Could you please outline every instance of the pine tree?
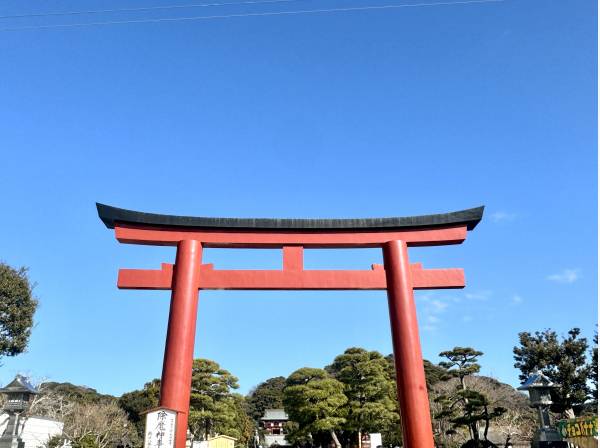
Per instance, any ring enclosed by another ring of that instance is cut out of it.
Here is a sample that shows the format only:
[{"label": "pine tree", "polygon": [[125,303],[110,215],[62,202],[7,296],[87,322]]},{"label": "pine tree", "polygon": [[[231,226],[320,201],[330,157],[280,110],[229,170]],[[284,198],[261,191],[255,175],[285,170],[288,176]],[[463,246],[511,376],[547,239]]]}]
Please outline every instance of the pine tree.
[{"label": "pine tree", "polygon": [[286,378],[280,376],[280,377],[271,378],[260,384],[248,394],[246,401],[247,403],[247,412],[257,424],[264,413],[265,409],[278,409],[283,407],[283,389],[285,385]]},{"label": "pine tree", "polygon": [[37,307],[37,301],[32,294],[32,287],[27,274],[27,268],[15,269],[0,261],[0,357],[18,355],[26,350],[33,323],[33,317]]},{"label": "pine tree", "polygon": [[193,363],[189,421],[191,431],[198,437],[205,439],[215,434],[219,430],[224,433],[223,428],[227,426],[227,422],[234,418],[235,407],[232,402],[231,391],[238,388],[237,378],[226,370],[221,368],[218,363],[205,359],[195,359]]},{"label": "pine tree", "polygon": [[[439,356],[448,359],[438,364],[447,370],[448,378],[458,378],[458,383],[454,392],[439,396],[436,400],[441,406],[442,410],[436,414],[434,418],[445,418],[449,420],[454,428],[466,427],[469,431],[471,439],[469,446],[477,447],[482,446],[493,446],[487,438],[491,420],[504,414],[506,409],[499,407],[492,407],[487,397],[480,392],[470,389],[467,382],[468,377],[481,371],[477,359],[484,354],[470,347],[456,347],[452,350],[442,352]],[[483,444],[480,440],[479,432],[481,423],[484,423]]]},{"label": "pine tree", "polygon": [[394,397],[394,383],[388,372],[389,365],[386,359],[379,352],[366,350],[361,348],[349,348],[342,354],[336,357],[331,365],[326,368],[335,378],[344,384],[344,393],[347,398],[346,410],[346,424],[345,429],[357,434],[359,448],[363,432],[380,432],[397,420],[397,407]]},{"label": "pine tree", "polygon": [[289,440],[307,440],[314,438],[323,433],[328,433],[337,448],[342,448],[336,431],[341,430],[346,422],[344,407],[347,401],[344,391],[344,385],[322,369],[310,368],[302,368],[295,371],[287,378],[283,401],[285,410],[292,423],[287,426]]},{"label": "pine tree", "polygon": [[589,394],[589,388],[587,382],[590,375],[591,368],[587,363],[586,355],[588,348],[587,338],[580,337],[580,328],[573,328],[568,333],[568,337],[559,340],[557,333],[550,329],[532,334],[528,332],[519,333],[519,341],[520,345],[513,348],[515,362],[514,366],[522,372],[519,376],[521,381],[525,381],[537,368],[559,387],[552,391],[553,404],[551,410],[570,418],[575,416],[575,409],[581,407],[585,402]]}]

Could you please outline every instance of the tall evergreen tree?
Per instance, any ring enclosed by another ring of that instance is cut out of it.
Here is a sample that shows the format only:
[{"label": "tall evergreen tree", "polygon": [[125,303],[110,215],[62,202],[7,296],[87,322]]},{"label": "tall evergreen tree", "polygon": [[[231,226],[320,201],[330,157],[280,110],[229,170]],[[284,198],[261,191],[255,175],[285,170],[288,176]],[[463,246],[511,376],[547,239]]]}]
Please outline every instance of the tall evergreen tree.
[{"label": "tall evergreen tree", "polygon": [[32,293],[32,285],[28,277],[27,268],[15,269],[4,263],[0,262],[0,359],[4,356],[15,356],[25,351],[28,343],[33,323],[33,317],[38,304]]},{"label": "tall evergreen tree", "polygon": [[130,421],[135,425],[138,435],[142,438],[144,437],[145,423],[145,418],[143,412],[155,407],[158,405],[160,389],[160,379],[154,379],[144,385],[143,390],[137,390],[126,393],[121,396],[118,401],[119,406],[125,411]]},{"label": "tall evergreen tree", "polygon": [[[488,432],[491,420],[504,414],[506,410],[502,407],[492,407],[487,397],[482,393],[469,388],[466,378],[480,372],[480,365],[476,362],[483,353],[469,347],[456,347],[452,350],[441,352],[439,356],[447,359],[447,361],[440,362],[440,366],[446,369],[449,378],[453,377],[458,379],[457,387],[453,393],[441,395],[436,400],[443,410],[436,414],[435,418],[447,418],[452,424],[454,428],[466,427],[469,431],[471,440],[467,446],[477,447],[484,446],[493,446],[488,440]],[[479,429],[482,422],[484,424],[483,441],[480,441]]]},{"label": "tall evergreen tree", "polygon": [[589,372],[589,379],[592,384],[591,391],[591,395],[590,395],[594,405],[597,406],[598,404],[598,333],[596,332],[593,339],[594,345],[591,351],[591,360]]},{"label": "tall evergreen tree", "polygon": [[540,369],[558,388],[552,391],[553,406],[551,411],[563,414],[567,417],[574,417],[576,412],[585,402],[589,394],[589,388],[587,383],[591,369],[587,362],[588,343],[586,338],[580,336],[580,328],[573,328],[568,332],[568,336],[560,341],[556,332],[550,329],[532,334],[528,332],[519,333],[519,345],[513,348],[515,362],[514,366],[522,372],[519,376],[521,381],[525,381],[536,369]]},{"label": "tall evergreen tree", "polygon": [[219,430],[224,433],[223,428],[227,426],[227,422],[234,419],[235,408],[231,395],[232,389],[238,389],[237,378],[226,370],[221,368],[218,363],[205,359],[195,359],[193,363],[189,421],[191,431],[198,437],[205,439],[214,434]]},{"label": "tall evergreen tree", "polygon": [[302,368],[295,371],[287,378],[283,401],[285,410],[292,422],[287,428],[291,440],[307,440],[314,438],[323,433],[328,433],[336,447],[341,448],[338,436],[336,432],[344,427],[346,422],[344,406],[347,401],[344,391],[344,385],[322,369],[310,368]]},{"label": "tall evergreen tree", "polygon": [[249,393],[246,400],[247,404],[247,411],[251,418],[257,423],[264,414],[265,409],[276,409],[283,408],[283,389],[285,385],[286,378],[279,376],[267,380],[260,384]]},{"label": "tall evergreen tree", "polygon": [[346,412],[346,429],[357,434],[359,447],[363,432],[380,432],[394,421],[397,421],[397,407],[394,397],[394,382],[389,373],[389,363],[379,352],[366,350],[361,348],[349,348],[342,354],[336,357],[331,365],[326,367],[327,371],[344,384],[344,393],[347,397]]}]

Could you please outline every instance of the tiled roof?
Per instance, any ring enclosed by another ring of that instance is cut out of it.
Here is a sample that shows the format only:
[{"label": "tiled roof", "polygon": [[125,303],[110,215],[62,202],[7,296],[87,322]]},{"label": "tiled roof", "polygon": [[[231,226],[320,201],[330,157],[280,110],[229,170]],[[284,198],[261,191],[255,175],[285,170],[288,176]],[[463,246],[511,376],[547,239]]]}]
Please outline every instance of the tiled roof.
[{"label": "tiled roof", "polygon": [[28,381],[26,378],[18,374],[13,381],[3,388],[0,388],[0,393],[23,392],[31,393],[36,395],[38,392]]},{"label": "tiled roof", "polygon": [[239,440],[235,438],[230,436],[224,435],[216,435],[218,436],[210,437],[207,440],[209,441],[217,439],[223,438],[235,441]]},{"label": "tiled roof", "polygon": [[260,420],[288,420],[288,417],[284,410],[285,409],[266,409],[263,416]]}]

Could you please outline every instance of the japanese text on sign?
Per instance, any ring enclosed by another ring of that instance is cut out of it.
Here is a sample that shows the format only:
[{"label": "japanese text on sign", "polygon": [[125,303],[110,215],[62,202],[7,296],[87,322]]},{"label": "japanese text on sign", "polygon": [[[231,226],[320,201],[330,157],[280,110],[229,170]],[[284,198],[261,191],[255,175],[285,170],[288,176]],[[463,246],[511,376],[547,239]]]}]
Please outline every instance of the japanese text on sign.
[{"label": "japanese text on sign", "polygon": [[174,448],[175,442],[175,428],[177,412],[167,409],[157,409],[146,414],[146,423],[144,443],[144,448]]},{"label": "japanese text on sign", "polygon": [[557,422],[558,430],[562,437],[566,438],[581,437],[597,437],[598,433],[598,422],[597,417],[581,417],[576,419],[562,420]]}]

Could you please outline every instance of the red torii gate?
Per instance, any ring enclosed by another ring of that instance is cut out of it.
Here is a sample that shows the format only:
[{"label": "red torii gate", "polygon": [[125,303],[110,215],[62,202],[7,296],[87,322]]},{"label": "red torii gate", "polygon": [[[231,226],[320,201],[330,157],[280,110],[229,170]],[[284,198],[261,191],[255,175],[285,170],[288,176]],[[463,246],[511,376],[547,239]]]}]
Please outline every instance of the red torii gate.
[{"label": "red torii gate", "polygon": [[[172,293],[161,384],[160,405],[178,412],[175,448],[185,448],[197,311],[198,289],[271,290],[387,290],[395,364],[398,396],[403,427],[404,446],[411,448],[434,448],[427,391],[413,293],[413,289],[461,288],[465,286],[463,269],[423,269],[421,263],[409,264],[407,247],[460,244],[483,217],[483,207],[443,214],[394,218],[346,219],[260,219],[187,217],[144,213],[97,204],[98,215],[108,228],[114,228],[117,240],[122,243],[177,246],[175,265],[163,263],[160,270],[120,269],[117,286],[122,289],[171,289]],[[215,270],[211,264],[201,264],[202,247],[219,248],[282,248],[284,267],[280,270]],[[384,265],[372,265],[372,270],[303,270],[303,248],[375,248],[383,248]]]}]

